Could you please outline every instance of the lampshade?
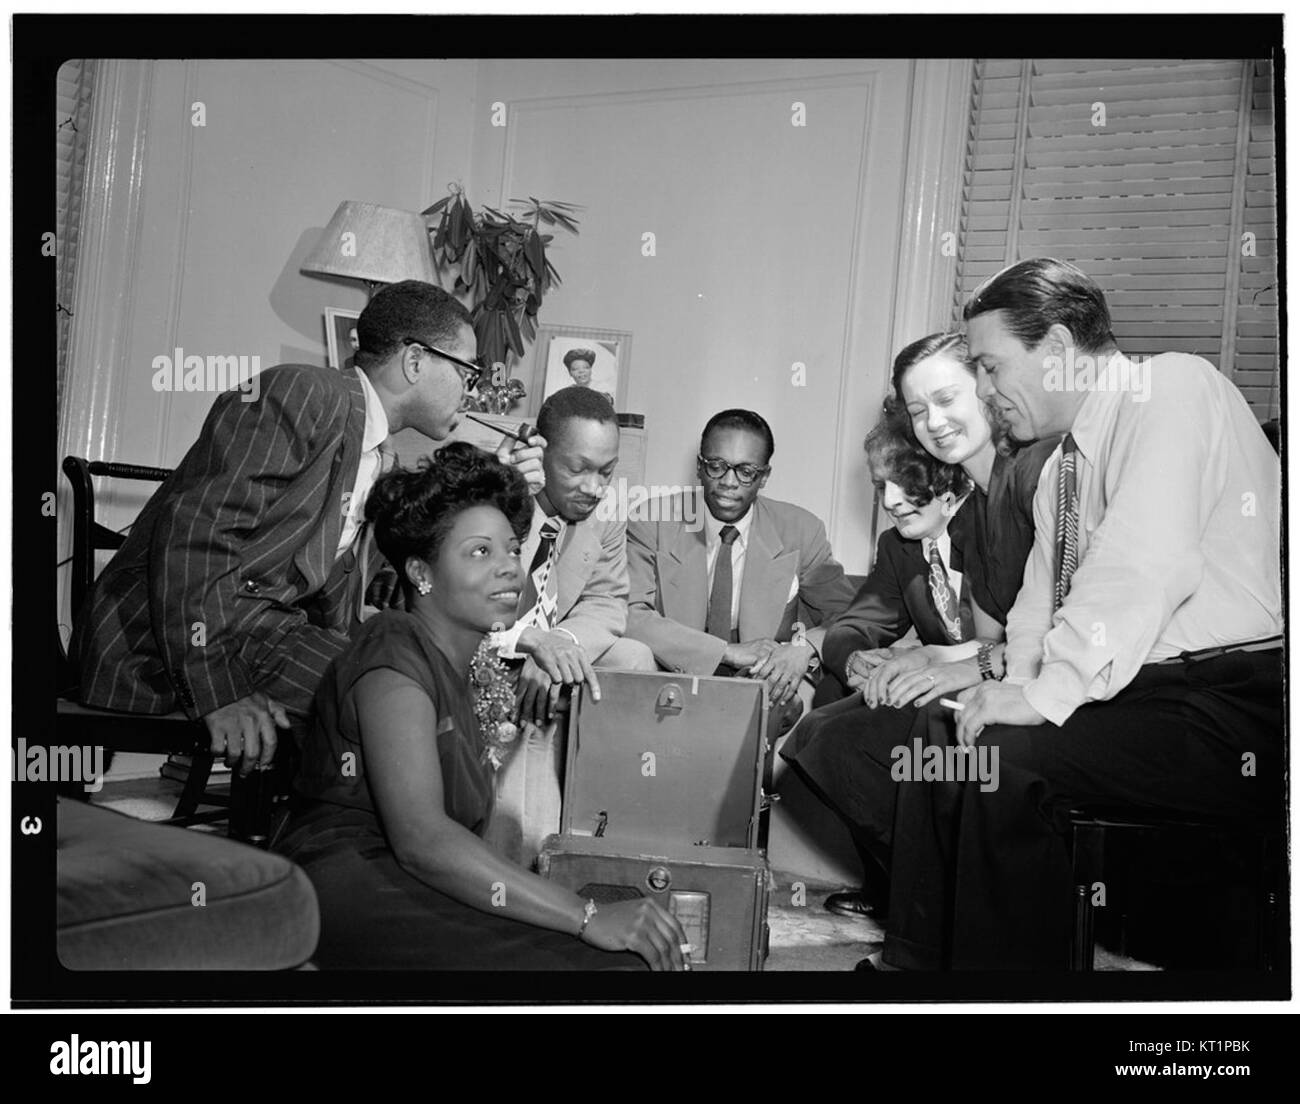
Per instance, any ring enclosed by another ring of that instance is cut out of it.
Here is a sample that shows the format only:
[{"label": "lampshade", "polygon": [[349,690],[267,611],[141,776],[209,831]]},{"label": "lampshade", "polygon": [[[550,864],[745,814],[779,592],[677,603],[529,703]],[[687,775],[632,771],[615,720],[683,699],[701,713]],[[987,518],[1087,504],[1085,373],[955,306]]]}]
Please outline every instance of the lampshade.
[{"label": "lampshade", "polygon": [[409,278],[437,284],[429,239],[423,216],[418,213],[349,200],[340,205],[301,267],[302,272],[363,281],[371,285],[393,283]]}]

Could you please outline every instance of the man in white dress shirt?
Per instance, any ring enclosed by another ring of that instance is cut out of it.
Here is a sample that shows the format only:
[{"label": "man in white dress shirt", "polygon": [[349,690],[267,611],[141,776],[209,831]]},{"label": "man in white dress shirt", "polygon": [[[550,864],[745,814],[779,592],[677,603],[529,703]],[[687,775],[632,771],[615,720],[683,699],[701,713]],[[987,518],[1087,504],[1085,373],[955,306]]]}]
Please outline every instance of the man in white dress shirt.
[{"label": "man in white dress shirt", "polygon": [[985,793],[979,783],[916,783],[897,787],[889,933],[877,968],[1058,970],[1068,967],[1072,881],[1066,834],[1069,808],[1082,804],[1133,806],[1192,816],[1273,819],[1283,808],[1279,463],[1253,414],[1232,381],[1200,357],[1173,352],[1138,361],[1118,352],[1102,290],[1075,266],[1041,257],[1005,269],[977,292],[964,310],[981,393],[1022,441],[1066,433],[1041,473],[1034,503],[1035,535],[1021,590],[1008,619],[1005,667],[961,695],[962,713],[927,705],[913,732],[933,744],[992,745],[1001,753],[998,786]]}]

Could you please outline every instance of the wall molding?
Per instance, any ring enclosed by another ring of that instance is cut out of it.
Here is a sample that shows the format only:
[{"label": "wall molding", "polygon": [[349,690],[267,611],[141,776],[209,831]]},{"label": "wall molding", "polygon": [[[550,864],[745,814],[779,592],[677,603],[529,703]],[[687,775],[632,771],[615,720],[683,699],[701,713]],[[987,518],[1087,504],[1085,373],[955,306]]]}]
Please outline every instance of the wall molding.
[{"label": "wall molding", "polygon": [[[889,362],[905,343],[950,327],[952,291],[956,278],[956,238],[959,223],[965,141],[974,59],[919,59],[914,62],[911,85],[899,239],[888,351]],[[878,498],[870,520],[873,549],[880,525],[880,504]],[[951,255],[944,255],[943,234],[952,233],[954,246]],[[887,376],[881,391],[882,402],[889,385]]]},{"label": "wall molding", "polygon": [[424,185],[425,198],[422,202],[427,206],[441,196],[436,192],[434,161],[437,137],[440,96],[438,87],[393,72],[371,62],[348,59],[326,59],[326,63],[356,75],[362,76],[425,100],[428,106],[425,134],[424,162],[426,167]]},{"label": "wall molding", "polygon": [[973,62],[968,59],[917,60],[913,73],[903,205],[899,218],[904,231],[900,237],[890,354],[906,342],[948,327],[953,284],[956,278],[956,253],[943,254],[943,234],[957,235],[962,185],[962,170]]},{"label": "wall molding", "polygon": [[858,426],[846,424],[855,405],[850,399],[852,351],[859,332],[857,299],[867,235],[866,224],[873,135],[880,129],[880,66],[872,65],[856,72],[728,83],[717,85],[694,85],[622,92],[596,91],[570,95],[507,99],[508,120],[496,194],[487,201],[503,205],[512,193],[520,123],[531,115],[550,111],[633,106],[683,100],[711,100],[788,93],[794,96],[824,89],[852,89],[862,92],[862,129],[858,134],[859,154],[854,203],[844,215],[852,220],[842,335],[838,353],[838,415],[833,422],[828,506],[824,522],[833,537],[841,528],[843,482],[850,475],[839,460],[848,436],[858,436]]}]

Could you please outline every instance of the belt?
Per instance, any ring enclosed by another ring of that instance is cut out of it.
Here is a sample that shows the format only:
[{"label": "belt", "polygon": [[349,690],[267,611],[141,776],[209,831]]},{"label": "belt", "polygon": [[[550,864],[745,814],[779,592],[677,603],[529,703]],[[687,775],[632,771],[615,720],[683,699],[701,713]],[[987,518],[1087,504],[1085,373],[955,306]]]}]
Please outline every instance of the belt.
[{"label": "belt", "polygon": [[1255,652],[1276,650],[1281,648],[1283,640],[1281,633],[1270,637],[1233,644],[1181,652],[1178,656],[1158,662],[1157,665],[1167,665],[1196,662],[1235,652]]}]

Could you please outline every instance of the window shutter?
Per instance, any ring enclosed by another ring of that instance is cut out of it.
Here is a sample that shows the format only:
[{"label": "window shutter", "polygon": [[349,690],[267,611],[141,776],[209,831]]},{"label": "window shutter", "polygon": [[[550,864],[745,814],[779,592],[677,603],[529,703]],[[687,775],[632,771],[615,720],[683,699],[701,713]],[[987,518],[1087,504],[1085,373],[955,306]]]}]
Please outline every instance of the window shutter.
[{"label": "window shutter", "polygon": [[1235,350],[1233,378],[1262,419],[1280,416],[1280,358],[1277,273],[1276,168],[1274,143],[1273,76],[1271,61],[1256,62],[1252,82],[1248,162],[1245,179],[1245,211],[1240,282],[1235,330]]},{"label": "window shutter", "polygon": [[58,71],[56,83],[56,210],[55,217],[57,302],[63,309],[57,311],[58,364],[57,369],[59,400],[66,369],[71,317],[76,310],[72,303],[81,208],[82,187],[91,121],[90,105],[94,66],[93,61],[75,59],[64,63]]},{"label": "window shutter", "polygon": [[1002,268],[1026,257],[1049,255],[1073,262],[1094,277],[1107,294],[1119,346],[1134,355],[1178,351],[1199,354],[1232,375],[1262,419],[1276,413],[1279,372],[1275,288],[1275,197],[1271,72],[1268,63],[1236,60],[981,60],[976,61],[964,172],[954,319],[975,288]]}]

